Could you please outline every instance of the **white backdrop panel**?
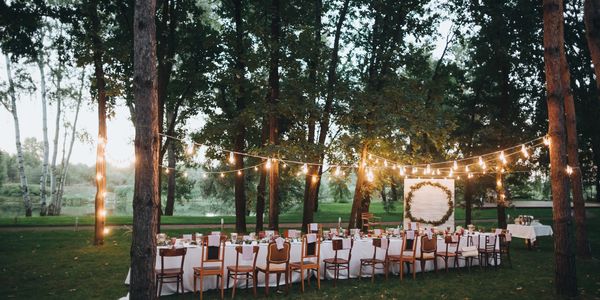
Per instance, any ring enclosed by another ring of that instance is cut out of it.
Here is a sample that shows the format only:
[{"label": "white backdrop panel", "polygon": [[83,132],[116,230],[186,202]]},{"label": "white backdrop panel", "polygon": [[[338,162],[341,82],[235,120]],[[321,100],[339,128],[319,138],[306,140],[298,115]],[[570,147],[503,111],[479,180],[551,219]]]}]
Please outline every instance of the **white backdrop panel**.
[{"label": "white backdrop panel", "polygon": [[[447,193],[441,188],[429,185],[425,185],[420,188],[413,191],[413,196],[411,204],[411,213],[413,217],[433,221],[440,220],[446,213],[448,209]],[[454,179],[421,179],[405,178],[404,183],[404,216],[406,216],[406,201],[408,194],[414,186],[422,182],[428,182],[437,183],[445,187],[451,191],[453,204],[455,204],[455,200]],[[447,226],[454,230],[454,209],[449,219],[443,224],[436,226],[440,229],[445,229]],[[404,228],[412,221],[404,217]],[[421,224],[423,225],[431,227],[431,224]]]}]

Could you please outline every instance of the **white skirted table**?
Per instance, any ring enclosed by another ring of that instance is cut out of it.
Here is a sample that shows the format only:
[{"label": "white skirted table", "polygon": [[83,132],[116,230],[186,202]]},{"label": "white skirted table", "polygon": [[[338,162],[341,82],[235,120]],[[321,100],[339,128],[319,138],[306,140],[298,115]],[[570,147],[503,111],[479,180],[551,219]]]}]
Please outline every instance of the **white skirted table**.
[{"label": "white skirted table", "polygon": [[552,227],[548,225],[543,225],[538,223],[538,224],[527,225],[513,224],[508,224],[507,229],[512,235],[514,237],[526,239],[527,248],[531,248],[532,244],[536,244],[537,237],[542,236],[552,236],[553,232]]},{"label": "white skirted table", "polygon": [[[355,278],[359,276],[360,258],[372,258],[373,254],[372,239],[367,238],[355,240],[351,257],[349,274],[350,278]],[[184,265],[184,275],[183,280],[184,292],[193,292],[193,268],[200,265],[202,248],[196,246],[188,247]],[[334,253],[331,241],[323,241],[321,247],[321,274],[319,274],[321,280],[325,278],[323,263],[323,259],[334,257]],[[225,269],[229,266],[234,266],[236,258],[235,245],[228,242],[225,248]],[[399,255],[402,247],[402,240],[399,238],[390,238],[389,249],[389,254]],[[291,242],[291,262],[299,261],[301,254],[301,242]],[[264,265],[266,261],[267,249],[267,243],[259,243],[260,249],[257,255],[257,266]],[[203,286],[203,290],[217,289],[217,280],[215,275],[204,279]],[[180,264],[180,258],[173,258],[165,257],[165,268],[178,268]],[[163,286],[161,295],[175,294],[176,290],[176,283],[168,283]],[[445,251],[446,245],[443,238],[439,237],[437,242],[439,251]],[[265,286],[265,279],[264,274],[260,273],[257,279],[257,286],[261,287]],[[293,273],[291,279],[291,283],[300,281],[300,273]],[[270,281],[269,286],[273,287],[277,285],[276,276],[270,276]],[[425,271],[434,270],[433,262],[429,261],[426,264]],[[346,258],[348,250],[340,250],[337,257]],[[482,248],[485,242],[484,233],[481,238],[474,238],[474,241],[479,241]],[[245,280],[238,281],[238,288],[246,288]],[[390,271],[395,273],[399,273],[399,267],[396,263]],[[341,271],[339,279],[348,279],[346,272]],[[160,258],[157,252],[156,269],[160,268]],[[465,245],[467,237],[461,237],[460,246]],[[383,259],[384,255],[383,251],[378,251],[378,258]],[[422,272],[420,264],[416,264],[416,272]],[[333,278],[333,271],[328,271],[327,278]],[[438,257],[438,266],[443,266],[443,260]],[[129,271],[124,284],[129,284]],[[239,263],[251,264],[251,261],[244,261]],[[282,275],[280,284],[284,285],[284,279]],[[233,281],[226,287],[229,288],[233,286]],[[378,275],[384,272],[382,270],[377,270]],[[464,262],[459,262],[460,266],[464,266]],[[306,278],[310,278],[314,274],[309,274]],[[416,247],[420,250],[420,242]],[[418,249],[417,256],[421,253]],[[448,267],[453,267],[450,263]]]}]

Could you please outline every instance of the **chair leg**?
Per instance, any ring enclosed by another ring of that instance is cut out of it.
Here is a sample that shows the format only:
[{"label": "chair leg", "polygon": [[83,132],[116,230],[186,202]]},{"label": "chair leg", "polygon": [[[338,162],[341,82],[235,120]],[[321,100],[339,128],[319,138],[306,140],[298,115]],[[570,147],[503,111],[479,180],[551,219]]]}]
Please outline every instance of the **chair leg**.
[{"label": "chair leg", "polygon": [[362,260],[360,265],[359,272],[359,280],[363,279],[362,278],[362,271],[363,267]]},{"label": "chair leg", "polygon": [[203,298],[203,276],[199,276],[200,286],[200,299],[202,300]]},{"label": "chair leg", "polygon": [[434,261],[434,270],[436,274],[438,270],[437,267],[437,257],[434,256],[433,263]]},{"label": "chair leg", "polygon": [[257,286],[257,274],[258,274],[256,270],[254,270],[253,273],[252,277],[253,281],[253,292],[255,298],[257,295],[256,284]]},{"label": "chair leg", "polygon": [[320,291],[320,267],[318,267],[316,272],[317,282],[317,286]]},{"label": "chair leg", "polygon": [[372,283],[374,283],[375,269],[375,263],[373,263],[372,266],[372,274],[371,279]]},{"label": "chair leg", "polygon": [[301,280],[301,291],[304,292],[304,270],[301,266],[300,270]]},{"label": "chair leg", "polygon": [[416,262],[413,262],[413,269],[412,267],[413,275],[413,280],[416,279]]},{"label": "chair leg", "polygon": [[403,280],[403,273],[404,265],[403,261],[400,261],[399,266],[400,264],[400,280]]},{"label": "chair leg", "polygon": [[224,299],[224,278],[223,274],[224,276],[223,272],[220,276],[221,278],[221,299]]},{"label": "chair leg", "polygon": [[268,296],[269,292],[269,274],[267,271],[265,274],[265,295]]},{"label": "chair leg", "polygon": [[[235,294],[235,293],[237,286],[238,273],[236,272],[234,272],[234,284],[232,290],[232,299],[234,298]],[[229,277],[228,276],[228,281],[229,281]],[[229,285],[229,284],[228,282],[228,287]]]}]

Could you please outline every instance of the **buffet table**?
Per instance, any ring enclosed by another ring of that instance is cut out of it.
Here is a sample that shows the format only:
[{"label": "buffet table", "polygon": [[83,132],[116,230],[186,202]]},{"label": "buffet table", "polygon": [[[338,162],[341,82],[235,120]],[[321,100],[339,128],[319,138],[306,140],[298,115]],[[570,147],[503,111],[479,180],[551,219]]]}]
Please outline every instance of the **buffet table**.
[{"label": "buffet table", "polygon": [[538,236],[549,236],[553,235],[553,231],[551,226],[547,225],[537,224],[528,225],[512,224],[507,224],[507,230],[511,233],[513,237],[516,237],[530,240],[531,242],[535,242]]},{"label": "buffet table", "polygon": [[[372,258],[373,252],[372,239],[368,238],[355,240],[350,263],[350,277],[355,278],[359,276],[360,258]],[[188,248],[184,264],[184,274],[183,283],[185,292],[193,292],[193,267],[198,267],[200,264],[202,248],[196,246],[192,246]],[[335,253],[332,249],[332,241],[322,241],[321,250],[321,279],[325,278],[323,263],[323,259],[329,258],[333,257]],[[235,265],[236,256],[235,245],[227,242],[225,249],[225,267]],[[402,247],[402,239],[398,238],[390,238],[389,249],[389,254],[399,255]],[[295,262],[300,260],[301,252],[301,242],[291,242],[291,262]],[[259,243],[260,249],[258,254],[257,261],[258,266],[265,264],[268,244],[264,243]],[[204,279],[203,286],[203,290],[217,289],[217,280],[215,275]],[[171,258],[165,257],[165,268],[178,268],[180,263],[180,258]],[[176,285],[173,283],[163,285],[162,291],[162,295],[168,295],[176,292]],[[257,286],[262,287],[266,284],[264,274],[260,273],[257,279]],[[437,241],[439,251],[445,251],[446,246],[443,238],[439,237]],[[291,282],[299,282],[301,277],[299,273],[292,273]],[[432,260],[426,263],[425,271],[433,270],[434,266]],[[339,250],[338,257],[346,258],[349,250]],[[480,241],[480,246],[483,247],[485,242],[484,234],[481,234],[481,239],[475,237],[474,241]],[[269,286],[273,287],[276,286],[276,276],[270,276],[270,281]],[[399,267],[397,263],[389,270],[397,274],[399,271]],[[238,282],[238,288],[245,288],[245,279]],[[340,271],[340,279],[347,279],[347,275],[345,271]],[[160,268],[160,258],[157,252],[156,269]],[[384,255],[383,251],[378,251],[378,258],[383,259]],[[460,244],[465,245],[467,238],[462,236]],[[333,278],[333,272],[328,270],[327,278]],[[416,263],[416,271],[421,272],[420,264]],[[443,260],[438,258],[438,266],[443,266]],[[251,261],[240,261],[240,264],[251,264]],[[129,272],[124,284],[129,284]],[[284,285],[284,278],[282,275],[280,285]],[[227,288],[234,286],[232,280]],[[459,261],[461,267],[464,266],[464,261]],[[378,275],[384,272],[382,270],[377,270]],[[419,242],[416,249],[420,249]],[[417,250],[417,257],[421,251]],[[448,267],[452,267],[452,260]],[[239,259],[242,260],[241,254]],[[455,250],[451,248],[450,251]]]}]

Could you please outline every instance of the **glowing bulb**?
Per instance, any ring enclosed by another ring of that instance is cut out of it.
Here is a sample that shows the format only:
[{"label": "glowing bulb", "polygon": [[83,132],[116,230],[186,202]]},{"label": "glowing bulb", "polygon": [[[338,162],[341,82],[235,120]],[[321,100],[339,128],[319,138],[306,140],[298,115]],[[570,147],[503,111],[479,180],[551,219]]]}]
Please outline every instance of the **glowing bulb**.
[{"label": "glowing bulb", "polygon": [[341,171],[340,166],[338,166],[336,167],[335,176],[339,176],[341,175]]},{"label": "glowing bulb", "polygon": [[203,178],[207,178],[207,174],[205,172],[203,175]]},{"label": "glowing bulb", "polygon": [[231,152],[229,154],[229,162],[230,164],[234,164],[235,163],[235,159],[234,154],[235,153]]},{"label": "glowing bulb", "polygon": [[473,174],[472,173],[468,173],[468,179],[472,178],[473,176]]},{"label": "glowing bulb", "polygon": [[271,167],[271,159],[268,159],[265,165],[265,167],[266,169],[270,169]]},{"label": "glowing bulb", "polygon": [[379,163],[379,159],[376,159],[375,162],[375,164],[378,164]]},{"label": "glowing bulb", "polygon": [[315,183],[318,181],[318,177],[316,176],[312,176],[312,182]]},{"label": "glowing bulb", "polygon": [[258,171],[259,170],[257,166],[255,166],[254,169],[256,171]]},{"label": "glowing bulb", "polygon": [[367,172],[367,179],[369,182],[373,182],[374,180],[374,175],[372,171],[372,170],[369,169]]},{"label": "glowing bulb", "polygon": [[413,167],[412,172],[412,174],[417,174],[418,173],[418,169],[415,167]]},{"label": "glowing bulb", "polygon": [[485,163],[484,162],[482,157],[480,155],[479,157],[478,161],[479,159],[479,164],[480,166],[484,166]]},{"label": "glowing bulb", "polygon": [[469,165],[465,166],[465,172],[468,173],[469,171],[469,166],[467,166]]},{"label": "glowing bulb", "polygon": [[506,158],[503,151],[501,151],[499,155],[499,158],[502,163],[502,164],[506,164],[507,163],[507,159]]},{"label": "glowing bulb", "polygon": [[237,174],[241,176],[242,175],[242,171],[240,169],[239,171],[238,169]]},{"label": "glowing bulb", "polygon": [[103,174],[97,173],[96,179],[99,181],[102,180],[103,176],[101,175]]},{"label": "glowing bulb", "polygon": [[225,174],[224,173],[220,173],[220,177],[223,178],[225,177]]},{"label": "glowing bulb", "polygon": [[191,156],[192,155],[194,154],[194,146],[195,145],[191,144],[186,148],[186,154]]},{"label": "glowing bulb", "polygon": [[284,162],[282,165],[282,168],[284,168],[284,170],[287,166],[286,162],[285,164]]},{"label": "glowing bulb", "polygon": [[388,164],[387,160],[384,160],[384,167],[387,167],[388,165]]},{"label": "glowing bulb", "polygon": [[183,177],[187,177],[188,176],[187,172],[184,172],[183,175]]},{"label": "glowing bulb", "polygon": [[425,172],[424,173],[426,174],[430,174],[431,172],[431,168],[429,164],[426,166]]},{"label": "glowing bulb", "polygon": [[401,167],[399,171],[400,176],[405,176],[405,168],[403,167]]},{"label": "glowing bulb", "polygon": [[546,146],[550,146],[551,142],[549,137],[548,136],[544,136],[546,137],[543,137],[543,142]]},{"label": "glowing bulb", "polygon": [[448,176],[451,177],[453,177],[453,169],[450,169]]},{"label": "glowing bulb", "polygon": [[369,160],[373,159],[372,158],[372,154],[369,154],[368,157]]},{"label": "glowing bulb", "polygon": [[566,170],[566,171],[568,175],[572,175],[573,173],[573,168],[571,166],[567,165]]},{"label": "glowing bulb", "polygon": [[453,169],[456,170],[458,169],[458,165],[456,159],[453,163]]},{"label": "glowing bulb", "polygon": [[525,158],[528,158],[529,156],[529,154],[526,147],[524,146],[526,145],[522,145],[521,150],[522,153]]},{"label": "glowing bulb", "polygon": [[394,170],[398,168],[398,166],[394,164],[392,167],[393,171]]},{"label": "glowing bulb", "polygon": [[108,235],[110,233],[110,229],[108,228],[104,228],[103,233],[104,235]]},{"label": "glowing bulb", "polygon": [[170,171],[168,167],[166,170],[165,168],[165,173],[168,174],[170,173]]},{"label": "glowing bulb", "polygon": [[308,172],[308,168],[306,162],[302,167],[302,172],[305,174],[309,173]]},{"label": "glowing bulb", "polygon": [[107,195],[107,192],[103,192],[102,195],[105,199]]},{"label": "glowing bulb", "polygon": [[436,173],[437,175],[441,175],[441,173],[440,169],[436,169]]},{"label": "glowing bulb", "polygon": [[502,187],[502,180],[498,179],[497,182],[496,181],[498,187]]},{"label": "glowing bulb", "polygon": [[106,217],[106,210],[102,209],[99,211],[99,216],[104,217]]}]

